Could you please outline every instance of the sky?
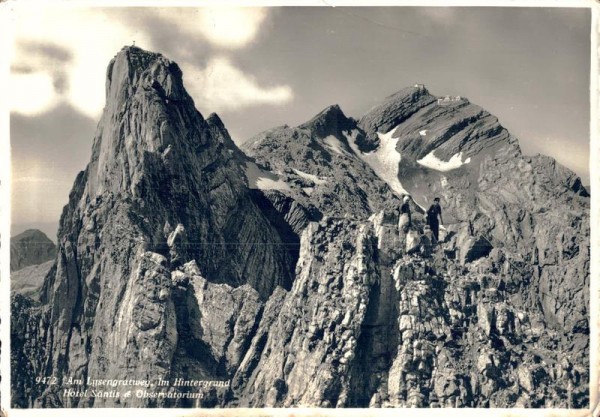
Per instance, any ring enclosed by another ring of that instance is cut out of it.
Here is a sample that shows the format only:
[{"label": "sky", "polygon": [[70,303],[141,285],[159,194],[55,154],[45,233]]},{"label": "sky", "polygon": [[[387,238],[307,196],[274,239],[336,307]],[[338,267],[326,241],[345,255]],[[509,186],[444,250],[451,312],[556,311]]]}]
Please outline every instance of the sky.
[{"label": "sky", "polygon": [[501,124],[519,139],[524,154],[548,154],[580,175],[585,184],[589,183],[589,148],[590,10],[584,8],[402,7],[168,8],[41,8],[39,4],[34,8],[21,7],[13,10],[14,36],[9,84],[12,179],[12,235],[30,227],[39,227],[55,240],[57,223],[76,175],[89,161],[96,127],[104,105],[106,67],[110,60],[125,44],[163,53],[182,68],[185,85],[204,117],[217,111],[237,144],[264,130],[284,124],[299,125],[330,104],[339,104],[346,115],[358,118],[389,95],[415,83],[424,83],[433,95],[463,95],[498,117]]}]

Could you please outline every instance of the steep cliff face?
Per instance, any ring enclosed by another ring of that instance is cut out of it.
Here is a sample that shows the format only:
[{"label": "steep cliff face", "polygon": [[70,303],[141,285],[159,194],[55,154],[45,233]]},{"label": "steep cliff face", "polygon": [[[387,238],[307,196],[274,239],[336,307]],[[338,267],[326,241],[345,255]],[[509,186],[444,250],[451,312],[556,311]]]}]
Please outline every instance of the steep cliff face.
[{"label": "steep cliff face", "polygon": [[[585,407],[589,400],[589,197],[576,176],[547,157],[522,155],[517,142],[488,112],[462,98],[436,98],[421,85],[403,89],[357,121],[345,116],[340,108],[332,105],[299,127],[279,127],[260,134],[238,150],[217,114],[204,120],[185,91],[178,66],[162,56],[127,47],[108,65],[107,103],[87,169],[78,176],[60,222],[58,256],[46,276],[38,302],[15,294],[12,312],[13,369],[27,370],[12,377],[15,406],[76,407],[151,406],[165,407],[300,406],[325,407]],[[35,375],[82,379],[154,381],[150,391],[161,395],[139,398],[126,395],[131,386],[113,386],[114,396],[64,395],[65,386],[35,384]],[[446,227],[436,245],[421,213],[436,195],[441,198]],[[399,227],[399,197],[406,192],[414,198],[411,226]],[[227,389],[160,384],[178,379],[198,381],[231,381]]]},{"label": "steep cliff face", "polygon": [[252,344],[233,381],[234,390],[238,389],[239,405],[244,407],[271,406],[319,406],[323,407],[346,406],[352,401],[350,369],[356,352],[362,324],[365,320],[371,289],[378,277],[372,231],[366,230],[368,226],[327,218],[318,224],[312,223],[303,233],[297,278],[291,290],[277,306],[269,311],[270,316],[264,315]]},{"label": "steep cliff face", "polygon": [[[194,259],[207,281],[238,287],[246,284],[255,289],[261,298],[267,298],[278,284],[289,289],[293,279],[294,263],[273,227],[253,202],[230,143],[223,140],[195,109],[193,101],[183,88],[181,72],[177,66],[160,55],[129,47],[121,51],[109,65],[107,76],[107,104],[94,141],[91,161],[85,171],[78,176],[60,221],[58,254],[55,268],[47,276],[42,294],[42,327],[49,330],[39,341],[43,366],[56,377],[138,379],[168,377],[181,342],[177,329],[177,311],[173,301],[171,271]],[[151,400],[90,399],[64,398],[50,386],[39,404],[54,403],[69,406],[98,406],[150,404]]]}]

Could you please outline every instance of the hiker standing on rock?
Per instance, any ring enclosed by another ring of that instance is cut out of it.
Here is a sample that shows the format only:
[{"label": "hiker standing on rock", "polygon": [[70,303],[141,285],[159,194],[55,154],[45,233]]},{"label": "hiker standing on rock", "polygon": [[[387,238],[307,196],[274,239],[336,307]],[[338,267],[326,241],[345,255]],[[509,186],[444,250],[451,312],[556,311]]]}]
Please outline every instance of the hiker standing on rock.
[{"label": "hiker standing on rock", "polygon": [[400,210],[399,227],[404,233],[408,232],[411,225],[411,219],[410,198],[407,194],[403,198],[403,203],[401,206]]},{"label": "hiker standing on rock", "polygon": [[[427,211],[427,223],[432,231],[436,244],[439,240],[439,229],[440,223],[443,223],[442,214],[440,204],[440,197],[435,197],[433,203]],[[437,220],[439,215],[439,221]]]}]

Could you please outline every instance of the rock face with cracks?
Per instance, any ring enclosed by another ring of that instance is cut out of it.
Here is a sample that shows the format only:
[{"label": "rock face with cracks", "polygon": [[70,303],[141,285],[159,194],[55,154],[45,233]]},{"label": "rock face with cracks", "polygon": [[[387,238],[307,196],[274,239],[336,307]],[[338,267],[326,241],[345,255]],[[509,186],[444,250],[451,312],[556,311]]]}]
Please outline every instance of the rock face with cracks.
[{"label": "rock face with cracks", "polygon": [[[86,169],[78,175],[60,220],[58,250],[55,266],[46,277],[40,298],[39,320],[42,331],[37,342],[42,355],[31,359],[60,379],[70,377],[81,379],[166,378],[173,374],[172,365],[180,356],[182,339],[177,330],[185,316],[177,318],[180,307],[175,306],[171,272],[195,259],[205,280],[235,288],[249,285],[261,299],[267,299],[277,286],[290,289],[293,278],[294,262],[274,227],[253,201],[230,144],[215,133],[216,123],[208,124],[197,111],[192,100],[183,87],[182,74],[177,65],[162,56],[127,46],[110,62],[107,72],[106,106],[94,141],[91,160]],[[129,398],[66,398],[50,386],[36,401],[35,405],[60,404],[67,406],[131,406],[160,404],[156,400]]]},{"label": "rock face with cracks", "polygon": [[[14,293],[11,314],[13,406],[27,407],[587,407],[589,375],[589,196],[578,177],[546,156],[523,156],[516,141],[495,117],[466,99],[435,97],[423,86],[409,87],[393,95],[358,120],[346,117],[339,106],[330,106],[299,127],[279,127],[257,135],[238,150],[216,113],[204,120],[185,91],[179,67],[162,56],[128,46],[110,63],[107,75],[107,104],[98,129],[89,166],[77,177],[60,221],[58,249],[37,296]],[[150,381],[152,396],[128,396],[129,386],[112,387],[113,396],[91,395],[96,380]],[[434,195],[441,197],[445,225],[436,244],[422,214]],[[35,376],[82,379],[85,395],[65,396],[65,386],[36,384]],[[411,196],[411,222],[399,216],[400,194],[389,182],[394,177]],[[177,384],[181,381],[226,381],[222,386]],[[381,156],[381,146],[399,157]]]}]

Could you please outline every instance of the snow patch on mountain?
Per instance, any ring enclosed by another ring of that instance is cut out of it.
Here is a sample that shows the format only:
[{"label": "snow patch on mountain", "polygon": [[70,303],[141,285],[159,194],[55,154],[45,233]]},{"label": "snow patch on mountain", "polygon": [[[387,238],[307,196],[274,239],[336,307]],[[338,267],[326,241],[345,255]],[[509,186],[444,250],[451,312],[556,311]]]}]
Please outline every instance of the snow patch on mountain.
[{"label": "snow patch on mountain", "polygon": [[344,146],[342,143],[338,138],[333,135],[329,135],[323,139],[323,141],[327,147],[331,149],[333,151],[341,155],[349,155],[349,153],[345,148],[344,150]]},{"label": "snow patch on mountain", "polygon": [[270,190],[289,190],[291,189],[289,185],[275,174],[260,168],[254,163],[247,161],[243,167],[248,183],[249,188],[253,189]]},{"label": "snow patch on mountain", "polygon": [[425,167],[439,171],[444,172],[459,168],[459,167],[470,162],[470,157],[463,161],[462,158],[462,152],[456,154],[451,157],[449,161],[443,161],[436,157],[434,153],[436,151],[432,151],[421,159],[416,162]]},{"label": "snow patch on mountain", "polygon": [[359,150],[351,134],[344,133],[353,151],[374,170],[377,175],[388,184],[393,191],[399,196],[401,196],[408,193],[402,185],[398,177],[399,169],[399,164],[401,160],[401,155],[396,149],[399,138],[394,138],[393,135],[398,125],[386,133],[377,133],[380,143],[377,149],[368,153],[364,153]]},{"label": "snow patch on mountain", "polygon": [[327,180],[322,179],[315,175],[311,174],[310,174],[296,169],[292,169],[297,175],[301,177],[309,180],[315,183],[315,185],[323,185],[327,183]]}]

